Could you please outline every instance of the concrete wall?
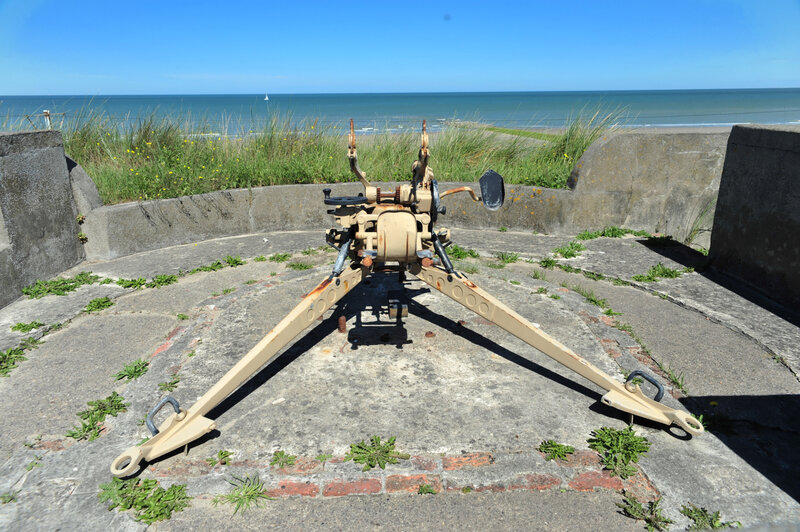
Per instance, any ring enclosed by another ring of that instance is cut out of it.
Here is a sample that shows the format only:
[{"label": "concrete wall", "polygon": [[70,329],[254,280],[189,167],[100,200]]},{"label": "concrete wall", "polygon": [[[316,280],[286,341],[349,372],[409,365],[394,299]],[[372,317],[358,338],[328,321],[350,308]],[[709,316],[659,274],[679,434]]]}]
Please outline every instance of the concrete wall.
[{"label": "concrete wall", "polygon": [[77,237],[80,230],[76,221],[77,213],[73,199],[61,135],[52,131],[0,135],[0,307],[19,296],[22,287],[40,278],[48,278],[80,262],[84,257],[83,249]]},{"label": "concrete wall", "polygon": [[796,309],[800,307],[800,203],[800,127],[776,126],[735,126],[731,132],[719,192],[709,257],[713,267],[745,281],[763,290],[771,297]]}]

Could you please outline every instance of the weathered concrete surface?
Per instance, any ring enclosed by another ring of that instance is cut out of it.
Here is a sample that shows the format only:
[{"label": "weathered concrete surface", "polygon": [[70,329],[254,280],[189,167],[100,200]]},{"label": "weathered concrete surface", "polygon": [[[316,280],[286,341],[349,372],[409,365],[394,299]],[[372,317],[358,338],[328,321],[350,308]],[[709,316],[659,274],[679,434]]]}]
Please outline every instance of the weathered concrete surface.
[{"label": "weathered concrete surface", "polygon": [[[509,512],[511,523],[541,515],[564,516],[552,525],[575,528],[564,508],[590,503],[592,529],[616,529],[638,523],[620,520],[612,493],[626,488],[644,498],[662,495],[666,515],[682,527],[688,523],[677,510],[690,501],[748,525],[800,521],[800,505],[786,493],[797,494],[797,461],[782,459],[782,474],[767,466],[779,458],[752,460],[758,449],[746,447],[740,436],[714,431],[686,442],[655,426],[637,425],[636,430],[652,442],[651,450],[640,462],[640,473],[623,483],[601,471],[595,454],[587,449],[586,438],[599,426],[625,427],[626,418],[597,404],[598,390],[540,354],[415,281],[408,281],[409,313],[401,328],[374,313],[397,278],[377,275],[369,285],[361,285],[269,367],[212,413],[220,432],[192,447],[187,457],[179,453],[151,464],[141,475],[186,484],[194,499],[192,507],[159,526],[180,529],[217,523],[233,510],[208,505],[211,497],[229,490],[226,478],[257,472],[275,497],[316,495],[270,502],[276,520],[298,509],[315,512],[323,522],[344,522],[339,494],[376,493],[352,502],[354,526],[375,526],[366,514],[393,516],[401,509],[436,507],[447,514],[471,505],[491,515],[493,508]],[[59,397],[59,386],[73,384],[34,379],[36,364],[70,364],[78,375],[106,389],[85,389],[84,401],[98,399],[117,389],[131,405],[126,413],[106,421],[107,430],[97,441],[72,443],[63,437],[63,420],[30,435],[48,431],[30,450],[12,437],[13,455],[0,470],[0,492],[21,489],[17,502],[0,506],[0,521],[7,528],[140,528],[126,515],[106,511],[96,498],[98,484],[109,481],[108,464],[119,452],[145,436],[139,419],[161,394],[157,387],[177,371],[181,381],[173,394],[187,407],[327,273],[330,252],[293,257],[320,266],[306,272],[295,272],[278,263],[249,261],[244,266],[188,276],[169,287],[121,293],[112,309],[73,320],[65,330],[43,337],[46,343],[0,383],[0,393],[18,378],[30,397]],[[547,280],[531,278],[534,265],[521,262],[493,270],[489,249],[475,245],[484,257],[464,261],[480,271],[470,277],[604,370],[620,378],[622,369],[653,369],[634,339],[611,326],[615,321],[574,291]],[[738,385],[741,368],[757,368],[768,381],[787,369],[759,356],[750,339],[740,334],[741,350],[733,337],[723,336],[728,349],[700,353],[716,357],[717,373],[704,377],[703,361],[684,370],[692,373],[692,400],[720,403],[739,432],[751,412],[768,412],[769,389]],[[255,235],[151,252],[90,266],[96,272],[150,277],[152,272],[185,269],[240,251],[258,240],[278,252],[283,241],[272,235]],[[342,458],[350,443],[373,435],[397,436],[398,448],[415,456],[412,460],[365,473]],[[689,319],[703,317],[641,291],[599,282],[643,318],[634,328],[642,336],[661,334],[658,319],[675,306]],[[559,239],[508,232],[482,238],[485,245],[539,259]],[[129,383],[112,383],[108,372],[141,349],[151,366],[144,376]],[[641,244],[633,239],[605,240],[596,253],[583,253],[616,265]],[[534,449],[545,437],[573,445],[580,451],[569,463],[548,462]],[[790,416],[785,427],[769,421],[770,446],[782,453],[797,439]],[[43,400],[15,402],[13,408],[47,419],[38,410],[66,416],[60,407]],[[401,495],[424,481],[451,493],[436,500]],[[296,467],[280,469],[268,465],[276,449],[299,455]],[[232,465],[211,467],[203,460],[224,448],[235,452]],[[731,383],[730,395],[706,394],[703,383],[720,379]],[[319,245],[318,235],[297,233],[292,243],[296,250]],[[789,415],[800,384],[779,380],[789,394],[781,413]],[[478,231],[456,231],[456,242],[481,241]],[[83,348],[67,346],[67,338],[102,338]],[[490,492],[461,504],[463,487]],[[653,356],[674,357],[665,343],[653,342]],[[721,333],[715,324],[701,331],[712,345]],[[336,317],[341,313],[348,317],[348,333],[336,332]],[[31,302],[48,307],[60,305],[62,298],[49,297]],[[256,511],[236,520],[245,527],[264,514]],[[324,468],[313,457],[327,451],[335,456]],[[117,350],[122,357],[99,363],[98,355]],[[6,309],[5,323],[14,323],[16,303]],[[43,466],[25,469],[37,453]],[[188,321],[174,318],[178,311],[188,314]],[[667,395],[666,403],[680,407],[676,399]],[[730,366],[732,357],[749,359]],[[22,316],[36,315],[27,305]],[[139,333],[142,341],[125,340]]]},{"label": "weathered concrete surface", "polygon": [[690,233],[695,221],[710,223],[726,151],[727,133],[676,133],[647,130],[636,130],[631,132],[604,137],[590,146],[575,166],[569,184],[574,192],[572,199],[564,213],[564,227],[572,233],[613,225],[669,234],[683,242]]},{"label": "weathered concrete surface", "polygon": [[37,279],[49,277],[72,266],[84,258],[83,249],[77,237],[79,231],[60,132],[41,131],[25,133],[0,134],[0,231],[0,307],[19,296],[19,289]]},{"label": "weathered concrete surface", "polygon": [[67,156],[66,160],[73,197],[78,213],[85,215],[94,209],[102,206],[102,202],[95,184],[92,179],[79,164]]},{"label": "weathered concrete surface", "polygon": [[731,132],[714,221],[710,257],[713,267],[750,283],[792,308],[800,308],[800,169],[800,126],[735,126]]}]

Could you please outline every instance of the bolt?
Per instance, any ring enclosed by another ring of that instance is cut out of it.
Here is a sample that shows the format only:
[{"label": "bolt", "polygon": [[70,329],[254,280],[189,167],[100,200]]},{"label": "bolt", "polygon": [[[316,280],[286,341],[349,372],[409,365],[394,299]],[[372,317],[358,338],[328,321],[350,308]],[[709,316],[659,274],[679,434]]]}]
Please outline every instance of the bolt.
[{"label": "bolt", "polygon": [[347,323],[346,318],[344,315],[340,315],[338,319],[338,331],[341,333],[345,333],[347,330]]}]

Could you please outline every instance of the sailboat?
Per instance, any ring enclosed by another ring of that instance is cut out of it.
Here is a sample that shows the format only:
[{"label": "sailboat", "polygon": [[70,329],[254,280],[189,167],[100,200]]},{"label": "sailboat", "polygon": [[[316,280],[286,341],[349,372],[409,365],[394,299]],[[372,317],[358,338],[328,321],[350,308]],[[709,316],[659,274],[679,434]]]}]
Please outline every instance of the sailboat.
[{"label": "sailboat", "polygon": [[265,96],[264,100],[267,101],[269,100],[269,98],[267,94],[265,94]]}]

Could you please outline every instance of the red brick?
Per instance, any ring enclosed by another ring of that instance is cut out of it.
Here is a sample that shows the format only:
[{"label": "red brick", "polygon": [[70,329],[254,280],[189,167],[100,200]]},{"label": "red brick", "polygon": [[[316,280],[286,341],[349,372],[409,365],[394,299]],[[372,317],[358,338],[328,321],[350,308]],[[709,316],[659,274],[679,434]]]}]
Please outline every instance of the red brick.
[{"label": "red brick", "polygon": [[646,502],[652,501],[660,497],[660,492],[640,470],[633,476],[623,481],[623,485],[626,493],[631,494],[641,501]]},{"label": "red brick", "polygon": [[374,494],[380,493],[382,487],[380,479],[372,478],[353,481],[339,480],[334,480],[326,483],[323,490],[323,496],[340,496],[351,495]]},{"label": "red brick", "polygon": [[151,356],[153,357],[164,351],[170,347],[171,347],[173,341],[169,340],[168,340],[158,347]]},{"label": "red brick", "polygon": [[318,495],[320,491],[319,485],[309,482],[302,482],[286,480],[287,481],[280,481],[276,487],[267,491],[266,494],[271,497],[282,497],[301,496],[314,497]]},{"label": "red brick", "polygon": [[570,487],[578,491],[593,491],[597,489],[609,489],[618,491],[622,490],[623,486],[621,479],[618,477],[611,477],[609,471],[604,470],[602,471],[589,471],[578,475],[568,483]]},{"label": "red brick", "polygon": [[174,329],[167,335],[166,340],[171,340],[177,335],[185,330],[184,327],[177,327]]},{"label": "red brick", "polygon": [[515,483],[509,486],[508,490],[519,490],[540,491],[549,489],[561,485],[561,480],[550,475],[540,474],[526,474],[518,476],[515,480]]},{"label": "red brick", "polygon": [[322,463],[308,458],[300,457],[296,459],[294,464],[276,470],[282,474],[293,475],[305,475],[322,469]]},{"label": "red brick", "polygon": [[595,451],[585,450],[580,450],[568,456],[565,464],[570,467],[597,467],[600,463],[600,457]]},{"label": "red brick", "polygon": [[494,462],[493,456],[489,453],[469,453],[459,456],[446,456],[442,458],[443,470],[452,470],[461,469],[467,467],[478,467],[490,465]]},{"label": "red brick", "polygon": [[563,292],[566,293],[570,290],[564,287],[561,287],[559,288],[554,289],[559,292]]},{"label": "red brick", "polygon": [[411,459],[412,464],[418,469],[426,471],[434,471],[437,465],[435,460],[419,456],[412,456]]},{"label": "red brick", "polygon": [[440,480],[438,476],[429,476],[425,474],[419,474],[415,475],[391,475],[386,478],[386,493],[409,492],[416,493],[422,484],[430,484],[438,493],[442,489]]},{"label": "red brick", "polygon": [[605,324],[609,326],[613,326],[616,324],[616,320],[613,317],[605,315],[601,315],[599,319]]}]

